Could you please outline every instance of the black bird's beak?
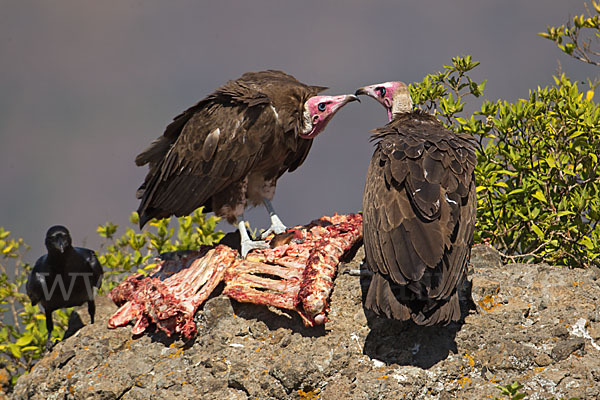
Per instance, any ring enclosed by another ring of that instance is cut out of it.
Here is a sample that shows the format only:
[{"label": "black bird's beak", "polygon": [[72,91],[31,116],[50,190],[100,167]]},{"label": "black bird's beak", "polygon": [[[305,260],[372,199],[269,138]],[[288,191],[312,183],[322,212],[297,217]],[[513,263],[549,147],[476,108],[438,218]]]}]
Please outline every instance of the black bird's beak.
[{"label": "black bird's beak", "polygon": [[64,253],[66,248],[68,244],[66,240],[61,238],[62,239],[58,239],[56,245],[57,245],[57,249],[61,252],[59,253]]}]

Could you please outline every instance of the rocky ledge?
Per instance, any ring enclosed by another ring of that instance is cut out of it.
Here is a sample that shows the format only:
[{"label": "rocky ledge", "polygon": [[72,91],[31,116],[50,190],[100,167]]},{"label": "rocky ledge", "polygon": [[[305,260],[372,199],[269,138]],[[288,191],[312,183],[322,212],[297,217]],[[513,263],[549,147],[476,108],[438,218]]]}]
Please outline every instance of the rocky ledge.
[{"label": "rocky ledge", "polygon": [[[357,268],[365,255],[360,249],[352,262],[340,265],[331,301],[330,320],[324,327],[305,328],[298,315],[264,307],[237,303],[223,296],[212,297],[197,314],[198,336],[190,341],[167,337],[162,333],[132,337],[129,327],[109,331],[106,320],[117,309],[107,298],[97,298],[97,323],[85,326],[72,336],[60,343],[27,374],[20,378],[11,397],[15,399],[397,399],[483,399],[500,395],[496,385],[520,382],[529,399],[572,398],[600,399],[600,270],[573,270],[545,265],[517,264],[503,265],[497,253],[487,246],[476,246],[473,251],[470,275],[473,281],[473,296],[479,311],[466,316],[464,324],[452,324],[446,327],[425,327],[378,318],[363,311],[361,299],[366,281],[346,273]],[[83,311],[78,313],[85,320],[87,313]]]}]

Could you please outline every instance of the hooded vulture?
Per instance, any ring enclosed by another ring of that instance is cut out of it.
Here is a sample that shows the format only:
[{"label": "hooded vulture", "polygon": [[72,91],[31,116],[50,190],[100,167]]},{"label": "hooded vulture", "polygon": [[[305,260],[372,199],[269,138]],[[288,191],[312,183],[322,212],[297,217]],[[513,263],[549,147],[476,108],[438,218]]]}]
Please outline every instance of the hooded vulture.
[{"label": "hooded vulture", "polygon": [[207,212],[212,211],[234,225],[242,217],[238,224],[242,240],[242,256],[253,248],[266,246],[265,242],[251,242],[245,228],[243,214],[247,205],[258,205],[264,203],[271,217],[271,227],[266,233],[281,233],[286,229],[275,213],[270,202],[274,195],[277,178],[286,172],[296,170],[305,160],[314,139],[325,127],[336,112],[347,103],[357,99],[356,95],[317,96],[325,87],[305,85],[282,71],[269,70],[245,73],[239,79],[230,81],[178,116],[167,126],[165,132],[136,157],[137,166],[149,165],[149,171],[136,196],[141,200],[138,210],[141,228],[151,219],[187,215],[200,206]]},{"label": "hooded vulture", "polygon": [[399,320],[411,320],[420,325],[446,324],[459,320],[461,315],[458,294],[458,286],[466,276],[476,217],[476,189],[474,175],[476,160],[473,138],[469,135],[457,134],[449,130],[433,116],[419,110],[414,110],[408,88],[403,82],[388,82],[359,88],[355,94],[363,94],[374,98],[386,108],[390,122],[385,126],[374,131],[375,150],[370,163],[363,198],[363,229],[366,260],[373,275],[365,301],[365,307],[380,315]]}]

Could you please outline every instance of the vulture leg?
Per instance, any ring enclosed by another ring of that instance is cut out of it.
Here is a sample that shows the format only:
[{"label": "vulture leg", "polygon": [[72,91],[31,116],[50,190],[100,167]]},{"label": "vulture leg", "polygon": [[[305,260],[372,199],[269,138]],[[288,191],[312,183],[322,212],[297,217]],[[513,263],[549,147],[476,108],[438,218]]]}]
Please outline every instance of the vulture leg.
[{"label": "vulture leg", "polygon": [[266,198],[264,198],[263,201],[266,208],[270,216],[271,221],[271,225],[261,236],[262,239],[266,238],[270,233],[278,234],[286,232],[287,228],[281,221],[277,215],[270,201]]},{"label": "vulture leg", "polygon": [[352,276],[358,276],[369,277],[373,276],[373,272],[370,270],[366,268],[366,260],[361,263],[361,264],[359,269],[350,269],[346,271],[346,273]]},{"label": "vulture leg", "polygon": [[241,243],[240,241],[241,249],[241,255],[244,259],[250,250],[257,249],[262,249],[270,247],[265,241],[255,241],[251,240],[246,229],[245,222],[242,215],[242,218],[238,224],[238,228],[240,233]]}]

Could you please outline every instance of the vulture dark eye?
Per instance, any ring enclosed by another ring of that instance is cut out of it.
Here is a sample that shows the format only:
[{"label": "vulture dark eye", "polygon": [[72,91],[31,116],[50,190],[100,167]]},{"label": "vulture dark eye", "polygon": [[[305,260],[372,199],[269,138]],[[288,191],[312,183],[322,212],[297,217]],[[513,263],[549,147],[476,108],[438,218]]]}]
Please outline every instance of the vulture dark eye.
[{"label": "vulture dark eye", "polygon": [[378,91],[381,97],[385,96],[386,92],[386,88],[384,87],[378,87],[376,90]]},{"label": "vulture dark eye", "polygon": [[322,102],[318,104],[318,110],[322,112],[323,110],[324,112],[326,108],[326,104],[323,102]]}]

